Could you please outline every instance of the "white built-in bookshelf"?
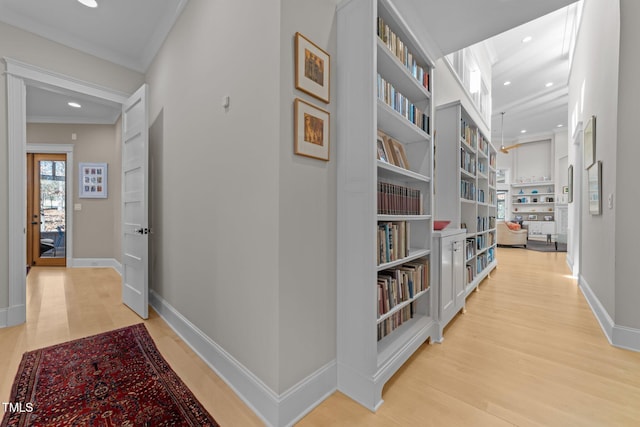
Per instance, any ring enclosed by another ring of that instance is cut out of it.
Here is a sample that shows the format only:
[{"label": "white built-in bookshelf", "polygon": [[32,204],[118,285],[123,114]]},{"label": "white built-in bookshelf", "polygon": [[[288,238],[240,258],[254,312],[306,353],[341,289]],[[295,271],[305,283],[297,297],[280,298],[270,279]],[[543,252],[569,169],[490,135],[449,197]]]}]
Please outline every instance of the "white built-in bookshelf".
[{"label": "white built-in bookshelf", "polygon": [[450,227],[466,229],[465,248],[465,296],[469,295],[488,274],[497,266],[496,251],[497,242],[496,237],[497,196],[496,187],[496,158],[497,152],[459,101],[436,107],[437,138],[435,150],[435,199],[434,216],[436,220],[451,220]]},{"label": "white built-in bookshelf", "polygon": [[[337,143],[338,183],[338,344],[338,389],[372,411],[380,405],[383,386],[421,344],[438,331],[434,316],[433,296],[431,286],[432,196],[432,84],[432,62],[392,4],[386,0],[345,0],[338,6],[338,139]],[[403,160],[398,160],[399,154],[392,147],[407,153]],[[382,154],[379,158],[379,130]]]},{"label": "white built-in bookshelf", "polygon": [[555,214],[556,199],[554,182],[550,180],[545,181],[515,183],[511,184],[511,212],[513,219],[521,219],[528,230],[528,234],[529,238],[537,238],[546,239],[546,235],[554,235],[556,232]]}]

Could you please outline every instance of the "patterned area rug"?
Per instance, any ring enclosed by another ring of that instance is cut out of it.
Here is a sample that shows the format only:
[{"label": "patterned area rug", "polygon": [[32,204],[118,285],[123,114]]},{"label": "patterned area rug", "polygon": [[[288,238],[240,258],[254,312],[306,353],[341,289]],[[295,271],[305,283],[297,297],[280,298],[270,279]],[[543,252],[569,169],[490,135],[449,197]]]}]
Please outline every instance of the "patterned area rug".
[{"label": "patterned area rug", "polygon": [[211,417],[160,354],[143,324],[133,326],[25,353],[22,359],[12,390],[10,403],[13,407],[5,407],[5,415],[1,426],[171,426],[218,426],[215,420]]}]

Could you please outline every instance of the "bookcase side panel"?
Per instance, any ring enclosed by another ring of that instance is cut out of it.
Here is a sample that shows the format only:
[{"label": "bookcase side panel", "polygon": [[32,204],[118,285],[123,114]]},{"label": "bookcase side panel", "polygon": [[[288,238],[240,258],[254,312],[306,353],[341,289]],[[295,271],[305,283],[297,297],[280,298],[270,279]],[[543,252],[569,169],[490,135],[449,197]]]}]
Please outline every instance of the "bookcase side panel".
[{"label": "bookcase side panel", "polygon": [[461,218],[459,197],[460,193],[460,184],[459,171],[460,167],[459,154],[459,116],[459,105],[453,105],[443,108],[436,108],[436,117],[437,129],[435,147],[434,187],[435,191],[434,204],[434,217],[438,220],[451,220],[451,227],[460,227]]},{"label": "bookcase side panel", "polygon": [[338,294],[338,362],[339,388],[349,395],[358,395],[362,389],[352,378],[357,378],[366,384],[376,366],[376,296],[375,292],[376,274],[376,230],[377,208],[376,159],[375,154],[376,128],[375,69],[374,24],[376,11],[375,2],[371,0],[351,0],[338,8],[338,80],[337,160],[338,176],[338,246],[337,250]]}]

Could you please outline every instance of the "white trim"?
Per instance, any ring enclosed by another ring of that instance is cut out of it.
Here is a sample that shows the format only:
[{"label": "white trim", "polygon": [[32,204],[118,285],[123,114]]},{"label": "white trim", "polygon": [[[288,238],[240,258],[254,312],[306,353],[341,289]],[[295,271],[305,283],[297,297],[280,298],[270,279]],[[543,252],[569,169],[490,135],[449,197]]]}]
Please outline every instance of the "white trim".
[{"label": "white trim", "polygon": [[0,328],[4,328],[8,326],[8,309],[6,308],[2,309],[0,309]]},{"label": "white trim", "polygon": [[579,275],[579,286],[601,327],[606,337],[611,344],[613,344],[611,339],[614,325],[614,322],[591,288],[582,275]]},{"label": "white trim", "polygon": [[65,202],[66,206],[65,214],[66,218],[65,241],[66,265],[70,266],[72,261],[73,247],[73,213],[74,165],[73,152],[74,148],[74,144],[26,144],[26,153],[59,153],[66,154],[66,198]]},{"label": "white trim", "polygon": [[633,328],[617,325],[615,325],[613,329],[612,341],[614,346],[638,352],[640,352],[640,329]]},{"label": "white trim", "polygon": [[[9,308],[7,326],[13,326],[26,321],[26,162],[26,84],[35,86],[61,88],[92,96],[109,101],[123,104],[128,98],[125,94],[100,86],[5,57],[6,66],[7,96],[8,183],[9,187],[8,203],[9,209],[8,215],[9,235],[8,241],[9,265]],[[68,254],[72,254],[72,250],[68,250]]]},{"label": "white trim", "polygon": [[615,324],[615,323],[588,284],[581,275],[579,281],[580,288],[600,325],[607,339],[611,345],[629,350],[640,352],[640,329],[632,328]]},{"label": "white trim", "polygon": [[27,122],[30,123],[59,124],[76,124],[99,125],[114,125],[120,116],[120,110],[115,114],[115,117],[102,118],[76,117],[43,116],[27,116]]},{"label": "white trim", "polygon": [[114,258],[73,258],[68,266],[74,268],[112,268],[122,275],[122,264]]},{"label": "white trim", "polygon": [[150,304],[160,316],[193,350],[201,359],[207,363],[262,420],[269,426],[287,426],[292,425],[322,401],[336,390],[337,370],[335,359],[319,369],[285,392],[279,395],[271,389],[249,370],[199,329],[154,291],[150,290],[149,300]]}]

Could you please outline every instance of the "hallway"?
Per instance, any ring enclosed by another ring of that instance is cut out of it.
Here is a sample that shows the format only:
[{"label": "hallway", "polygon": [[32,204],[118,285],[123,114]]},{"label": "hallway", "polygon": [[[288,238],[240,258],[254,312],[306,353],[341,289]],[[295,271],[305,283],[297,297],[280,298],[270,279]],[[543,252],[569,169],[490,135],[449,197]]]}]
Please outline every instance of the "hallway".
[{"label": "hallway", "polygon": [[[339,393],[335,393],[302,419],[299,426],[512,426],[630,426],[640,424],[640,354],[612,347],[607,341],[578,287],[568,273],[564,253],[541,253],[522,249],[498,248],[499,266],[467,301],[467,314],[456,317],[445,331],[443,344],[423,345],[387,385],[383,395],[385,401],[375,415]],[[120,277],[113,269],[34,268],[28,276],[28,324],[0,330],[0,342],[12,344],[0,346],[0,401],[7,401],[22,352],[140,322],[139,318],[120,302]],[[257,426],[263,424],[219,377],[152,311],[146,326],[164,357],[211,414],[224,426]]]}]

